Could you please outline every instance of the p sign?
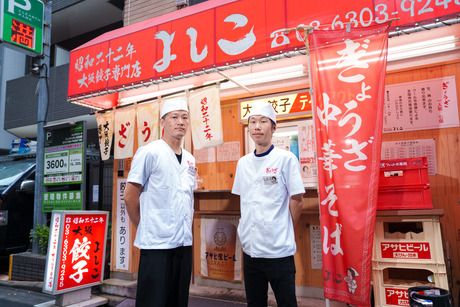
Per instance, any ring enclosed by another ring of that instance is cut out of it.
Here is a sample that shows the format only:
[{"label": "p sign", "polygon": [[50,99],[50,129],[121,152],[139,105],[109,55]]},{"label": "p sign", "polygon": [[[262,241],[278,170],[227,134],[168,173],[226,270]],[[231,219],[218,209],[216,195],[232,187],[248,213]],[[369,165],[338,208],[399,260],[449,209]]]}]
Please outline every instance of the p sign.
[{"label": "p sign", "polygon": [[43,32],[44,10],[44,3],[38,0],[0,0],[0,40],[27,51],[33,55],[42,54],[43,50]]}]

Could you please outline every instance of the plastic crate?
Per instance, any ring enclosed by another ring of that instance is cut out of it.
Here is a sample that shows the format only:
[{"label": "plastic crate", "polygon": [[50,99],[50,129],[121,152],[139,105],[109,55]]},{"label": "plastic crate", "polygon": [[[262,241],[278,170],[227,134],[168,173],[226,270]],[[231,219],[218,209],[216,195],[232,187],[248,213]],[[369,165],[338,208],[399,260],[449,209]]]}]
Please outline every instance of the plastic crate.
[{"label": "plastic crate", "polygon": [[392,188],[429,185],[428,168],[427,157],[418,157],[416,158],[410,158],[386,160],[381,160],[380,167],[379,188]]},{"label": "plastic crate", "polygon": [[420,286],[434,286],[448,290],[448,281],[445,266],[441,265],[412,264],[390,263],[379,263],[373,261],[373,271],[372,277],[375,306],[409,306],[409,300],[407,291],[409,287]]},{"label": "plastic crate", "polygon": [[444,257],[440,224],[438,218],[407,218],[403,219],[392,216],[391,218],[380,218],[376,221],[374,237],[373,258],[374,261],[385,262],[429,264],[440,264],[444,265]]},{"label": "plastic crate", "polygon": [[421,157],[417,158],[412,158],[389,160],[382,160],[380,166],[379,188],[377,202],[377,210],[419,209],[429,209],[433,208],[428,173],[428,165],[426,157]]}]

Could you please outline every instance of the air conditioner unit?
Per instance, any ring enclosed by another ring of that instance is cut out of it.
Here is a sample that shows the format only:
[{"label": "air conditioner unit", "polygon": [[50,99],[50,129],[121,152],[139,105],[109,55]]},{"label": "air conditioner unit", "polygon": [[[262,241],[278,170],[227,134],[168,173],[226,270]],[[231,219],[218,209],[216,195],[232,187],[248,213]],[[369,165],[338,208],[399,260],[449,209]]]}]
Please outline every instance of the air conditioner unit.
[{"label": "air conditioner unit", "polygon": [[176,0],[176,6],[188,6],[189,4],[189,0]]}]

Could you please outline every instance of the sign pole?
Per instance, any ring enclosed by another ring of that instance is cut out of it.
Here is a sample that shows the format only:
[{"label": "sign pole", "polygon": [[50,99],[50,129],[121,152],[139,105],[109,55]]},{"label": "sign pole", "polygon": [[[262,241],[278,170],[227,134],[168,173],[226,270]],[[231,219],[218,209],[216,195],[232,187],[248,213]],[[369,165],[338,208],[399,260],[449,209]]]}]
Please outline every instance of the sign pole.
[{"label": "sign pole", "polygon": [[[46,224],[46,218],[42,210],[43,184],[44,162],[44,145],[45,141],[44,128],[45,127],[48,108],[49,92],[48,84],[50,61],[51,27],[52,1],[45,1],[43,47],[43,55],[40,59],[39,66],[40,72],[38,84],[37,109],[37,144],[36,165],[35,184],[34,215],[33,226],[35,230],[38,225]],[[38,253],[38,241],[36,237],[33,238],[32,251],[34,253]]]}]

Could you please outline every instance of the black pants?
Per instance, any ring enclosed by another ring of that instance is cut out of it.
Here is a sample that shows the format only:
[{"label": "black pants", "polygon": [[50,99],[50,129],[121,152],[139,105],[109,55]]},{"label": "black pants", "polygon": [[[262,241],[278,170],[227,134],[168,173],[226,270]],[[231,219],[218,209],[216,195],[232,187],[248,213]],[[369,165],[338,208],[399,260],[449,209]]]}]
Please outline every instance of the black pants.
[{"label": "black pants", "polygon": [[141,250],[138,277],[136,300],[136,307],[188,307],[189,288],[191,276],[192,260],[192,250],[191,246],[185,246],[172,249],[154,250]]},{"label": "black pants", "polygon": [[297,307],[295,288],[295,265],[293,256],[272,259],[266,258],[252,258],[244,253],[244,277],[246,296],[248,307],[266,307],[268,298],[267,294],[268,290],[268,284],[269,282],[275,295],[278,307]]}]

